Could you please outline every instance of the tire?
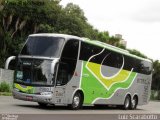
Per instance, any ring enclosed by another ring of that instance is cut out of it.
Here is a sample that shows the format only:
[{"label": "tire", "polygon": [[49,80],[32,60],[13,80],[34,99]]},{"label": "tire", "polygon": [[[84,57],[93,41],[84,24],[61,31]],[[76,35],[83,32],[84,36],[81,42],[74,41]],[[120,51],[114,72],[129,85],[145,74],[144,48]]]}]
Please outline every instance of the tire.
[{"label": "tire", "polygon": [[77,91],[74,95],[72,100],[72,104],[68,106],[73,110],[77,110],[81,108],[83,103],[81,94],[78,92]]},{"label": "tire", "polygon": [[128,96],[126,96],[123,107],[124,110],[126,110],[130,109],[131,103],[131,98]]},{"label": "tire", "polygon": [[133,100],[132,100],[130,109],[133,110],[135,110],[137,107],[138,101],[137,97],[133,97]]},{"label": "tire", "polygon": [[44,108],[45,107],[49,104],[43,103],[38,102],[39,106]]}]

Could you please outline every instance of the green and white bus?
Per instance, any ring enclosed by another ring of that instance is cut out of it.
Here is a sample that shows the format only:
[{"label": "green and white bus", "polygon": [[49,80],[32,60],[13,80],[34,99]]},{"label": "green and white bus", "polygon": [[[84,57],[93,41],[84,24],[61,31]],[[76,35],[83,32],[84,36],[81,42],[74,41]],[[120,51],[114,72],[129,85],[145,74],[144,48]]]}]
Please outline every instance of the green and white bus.
[{"label": "green and white bus", "polygon": [[[150,91],[152,78],[152,63],[150,60],[139,57],[131,54],[127,51],[104,43],[94,40],[91,40],[74,36],[61,34],[50,34],[45,33],[41,34],[33,34],[29,36],[23,48],[17,57],[15,58],[16,62],[16,67],[14,76],[13,91],[13,97],[17,99],[28,101],[38,102],[40,106],[45,106],[49,104],[70,106],[73,109],[78,109],[85,105],[116,105],[121,106],[125,109],[136,109],[137,105],[143,105],[148,103],[150,95]],[[5,66],[8,66],[9,62],[7,62]]]}]

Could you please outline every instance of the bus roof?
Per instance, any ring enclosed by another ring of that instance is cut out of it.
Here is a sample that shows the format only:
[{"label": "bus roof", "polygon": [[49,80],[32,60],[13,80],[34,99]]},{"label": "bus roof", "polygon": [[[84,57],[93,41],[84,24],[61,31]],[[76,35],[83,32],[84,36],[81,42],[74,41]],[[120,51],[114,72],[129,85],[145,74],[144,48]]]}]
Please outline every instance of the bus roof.
[{"label": "bus roof", "polygon": [[28,36],[32,37],[37,36],[41,36],[56,37],[62,37],[66,39],[71,39],[69,38],[75,39],[79,39],[77,40],[83,41],[87,43],[95,45],[101,47],[109,49],[109,50],[117,52],[128,56],[136,58],[142,60],[146,61],[151,62],[151,60],[137,56],[130,53],[129,52],[129,51],[116,47],[103,42],[101,42],[97,40],[91,40],[87,38],[83,38],[71,35],[63,34],[49,33],[39,33],[37,34],[32,34]]},{"label": "bus roof", "polygon": [[40,33],[36,34],[32,34],[28,36],[31,37],[38,36],[42,36],[55,37],[62,37],[66,39],[72,38],[75,39],[83,39],[81,38],[76,36],[64,34],[48,33]]}]

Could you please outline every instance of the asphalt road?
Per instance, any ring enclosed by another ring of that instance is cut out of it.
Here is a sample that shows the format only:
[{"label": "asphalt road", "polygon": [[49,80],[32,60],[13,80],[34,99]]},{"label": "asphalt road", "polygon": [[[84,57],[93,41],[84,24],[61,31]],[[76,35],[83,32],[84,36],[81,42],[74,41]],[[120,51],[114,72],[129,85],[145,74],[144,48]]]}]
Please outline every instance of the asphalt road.
[{"label": "asphalt road", "polygon": [[[1,115],[8,114],[20,114],[19,119],[17,120],[22,120],[20,119],[27,120],[32,120],[31,118],[39,120],[51,120],[48,118],[55,118],[55,120],[86,120],[97,120],[97,117],[99,120],[120,120],[125,114],[129,116],[131,114],[159,114],[157,119],[160,120],[160,101],[150,101],[148,105],[140,106],[135,110],[121,110],[120,108],[112,107],[100,107],[86,106],[82,108],[84,109],[78,110],[69,110],[68,107],[60,106],[49,106],[45,108],[43,108],[39,107],[37,103],[24,101],[13,99],[13,97],[10,97],[0,96],[0,115],[0,119],[5,120],[7,119],[2,119],[2,117]],[[28,115],[31,114],[33,115]]]}]

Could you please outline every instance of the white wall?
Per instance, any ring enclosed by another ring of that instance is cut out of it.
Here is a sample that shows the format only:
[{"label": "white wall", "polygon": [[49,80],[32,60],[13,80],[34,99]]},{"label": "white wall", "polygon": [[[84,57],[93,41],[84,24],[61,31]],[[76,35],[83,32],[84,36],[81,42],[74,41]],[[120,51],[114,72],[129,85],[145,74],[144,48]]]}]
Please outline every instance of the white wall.
[{"label": "white wall", "polygon": [[5,81],[9,83],[13,83],[13,79],[14,71],[12,70],[8,70],[0,68],[0,82]]}]

